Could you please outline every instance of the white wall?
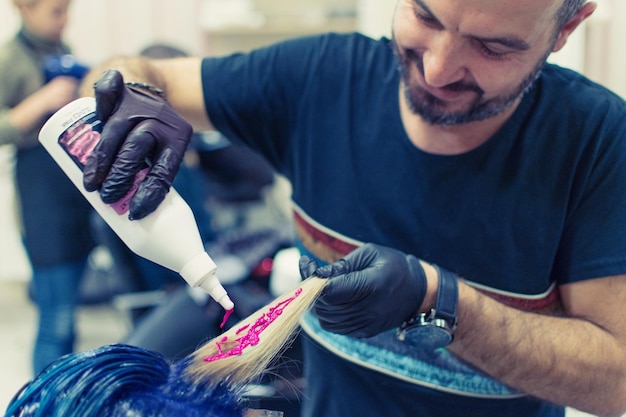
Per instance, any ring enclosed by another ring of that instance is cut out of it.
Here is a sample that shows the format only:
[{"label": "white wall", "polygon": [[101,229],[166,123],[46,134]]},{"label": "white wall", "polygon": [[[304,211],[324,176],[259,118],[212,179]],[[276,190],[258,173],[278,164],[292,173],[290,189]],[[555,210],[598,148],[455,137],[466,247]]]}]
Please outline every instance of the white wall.
[{"label": "white wall", "polygon": [[[87,63],[94,64],[110,56],[120,54],[134,54],[148,44],[157,41],[166,41],[186,49],[192,53],[199,53],[199,40],[200,32],[197,25],[198,0],[73,0],[70,11],[70,16],[65,38],[76,54]],[[19,27],[19,16],[10,0],[0,0],[0,14],[2,21],[0,28],[0,41],[3,41],[14,34]]]},{"label": "white wall", "polygon": [[358,0],[359,30],[364,33],[374,38],[383,36],[390,37],[391,35],[392,16],[397,2],[394,0]]},{"label": "white wall", "polygon": [[146,45],[158,41],[172,43],[193,53],[199,52],[198,47],[199,30],[197,26],[197,0],[73,0],[71,19],[67,29],[67,40],[73,47],[75,54],[90,63],[97,63],[110,56],[121,54],[135,54]]},{"label": "white wall", "polygon": [[5,146],[0,146],[0,281],[4,279],[19,280],[21,281],[29,279],[31,271],[29,263],[21,242],[21,238],[18,225],[17,204],[13,180],[13,157],[12,148]]},{"label": "white wall", "polygon": [[15,33],[19,25],[19,17],[15,8],[10,0],[0,0],[0,16],[2,16],[2,23],[0,26],[0,41],[3,41]]}]

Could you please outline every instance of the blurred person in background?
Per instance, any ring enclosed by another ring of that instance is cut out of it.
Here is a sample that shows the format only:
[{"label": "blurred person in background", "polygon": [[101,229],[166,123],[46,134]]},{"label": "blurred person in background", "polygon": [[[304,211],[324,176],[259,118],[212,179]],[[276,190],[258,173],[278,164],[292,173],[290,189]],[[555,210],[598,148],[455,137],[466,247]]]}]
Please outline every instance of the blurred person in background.
[{"label": "blurred person in background", "polygon": [[33,369],[35,374],[58,357],[73,351],[75,339],[75,309],[79,299],[79,287],[88,256],[94,246],[89,221],[92,212],[87,202],[39,143],[37,134],[50,115],[77,97],[77,86],[87,68],[75,61],[62,37],[68,18],[69,0],[12,0],[21,17],[21,29],[0,48],[0,145],[13,144],[16,148],[15,174],[22,225],[23,240],[32,268],[32,287],[34,300],[37,307],[39,320],[33,355]]}]

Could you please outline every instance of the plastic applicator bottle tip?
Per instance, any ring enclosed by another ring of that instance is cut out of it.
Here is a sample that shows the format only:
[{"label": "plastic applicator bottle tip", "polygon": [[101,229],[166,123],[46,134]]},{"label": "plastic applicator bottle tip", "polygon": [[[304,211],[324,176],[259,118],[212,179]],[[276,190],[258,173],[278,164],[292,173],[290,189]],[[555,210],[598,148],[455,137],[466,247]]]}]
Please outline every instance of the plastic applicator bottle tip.
[{"label": "plastic applicator bottle tip", "polygon": [[226,294],[219,299],[220,300],[216,300],[226,311],[230,311],[234,310],[234,304],[227,294]]},{"label": "plastic applicator bottle tip", "polygon": [[234,304],[228,295],[226,291],[219,281],[216,275],[212,275],[203,281],[200,285],[201,289],[202,288],[216,301],[226,310],[231,310],[234,308]]}]

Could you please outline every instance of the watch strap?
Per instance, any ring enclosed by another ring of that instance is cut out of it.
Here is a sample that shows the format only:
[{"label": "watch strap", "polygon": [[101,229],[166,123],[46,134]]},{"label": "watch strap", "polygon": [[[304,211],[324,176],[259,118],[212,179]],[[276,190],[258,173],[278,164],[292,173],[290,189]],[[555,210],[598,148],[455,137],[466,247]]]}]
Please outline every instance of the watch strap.
[{"label": "watch strap", "polygon": [[453,330],[456,327],[457,321],[458,289],[458,283],[456,275],[449,271],[435,266],[437,270],[439,280],[438,285],[438,290],[435,307],[436,315],[446,320]]}]

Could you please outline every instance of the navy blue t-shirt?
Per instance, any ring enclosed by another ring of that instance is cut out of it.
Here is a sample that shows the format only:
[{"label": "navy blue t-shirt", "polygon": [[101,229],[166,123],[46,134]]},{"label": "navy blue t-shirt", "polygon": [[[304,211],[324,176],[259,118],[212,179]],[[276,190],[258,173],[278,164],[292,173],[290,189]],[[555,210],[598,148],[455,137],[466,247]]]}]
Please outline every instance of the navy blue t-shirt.
[{"label": "navy blue t-shirt", "polygon": [[[626,193],[621,192],[626,183],[626,107],[623,100],[602,87],[569,70],[549,64],[506,124],[484,144],[464,154],[449,156],[428,154],[412,145],[403,127],[399,109],[399,74],[389,39],[373,40],[357,34],[331,34],[293,40],[246,54],[204,59],[202,69],[206,108],[215,127],[232,140],[244,142],[263,154],[292,183],[295,223],[302,251],[326,262],[334,261],[364,242],[372,242],[399,249],[458,273],[471,284],[511,306],[538,311],[558,309],[558,284],[626,273]],[[491,386],[491,381],[479,381],[471,376],[425,384],[469,396],[515,396],[514,390]],[[355,350],[370,349],[322,332],[309,316],[305,330],[328,349]],[[419,385],[422,373],[398,368],[411,353],[396,352],[400,357],[391,364],[353,360],[375,370],[400,374]],[[381,355],[392,350],[382,340],[367,343]],[[436,369],[458,369],[440,357],[432,361]],[[414,355],[420,364],[428,359]]]}]

